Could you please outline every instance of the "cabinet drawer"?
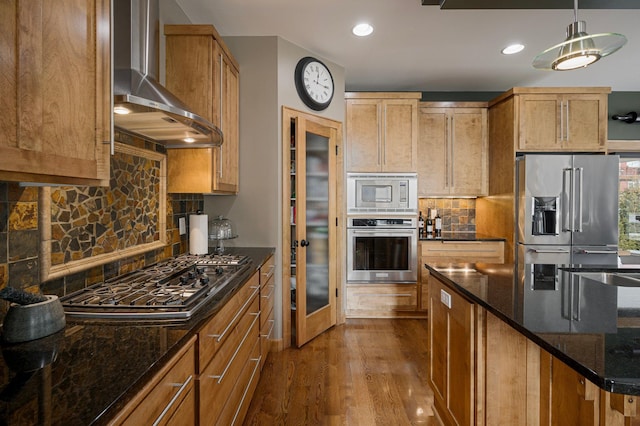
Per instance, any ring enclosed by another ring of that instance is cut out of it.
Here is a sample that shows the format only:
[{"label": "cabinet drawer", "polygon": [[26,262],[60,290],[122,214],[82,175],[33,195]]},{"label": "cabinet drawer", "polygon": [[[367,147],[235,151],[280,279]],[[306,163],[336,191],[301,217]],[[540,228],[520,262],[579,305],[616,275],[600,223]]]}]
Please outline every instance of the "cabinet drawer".
[{"label": "cabinet drawer", "polygon": [[203,328],[199,332],[199,372],[208,364],[234,328],[243,313],[249,305],[254,297],[258,295],[259,291],[259,274],[256,272],[248,281]]},{"label": "cabinet drawer", "polygon": [[417,285],[411,284],[365,284],[361,285],[347,285],[347,315],[368,317],[387,316],[399,311],[415,311],[417,307]]},{"label": "cabinet drawer", "polygon": [[194,384],[195,362],[195,336],[178,354],[173,357],[161,371],[132,399],[111,424],[116,425],[165,424],[172,423],[171,419],[177,410],[195,412],[195,395],[192,391]]},{"label": "cabinet drawer", "polygon": [[260,283],[263,287],[269,280],[273,278],[275,271],[275,260],[273,255],[271,255],[260,268]]},{"label": "cabinet drawer", "polygon": [[236,385],[239,376],[249,358],[254,346],[258,343],[259,331],[258,324],[259,320],[258,299],[254,296],[249,310],[244,313],[237,325],[232,331],[209,365],[205,366],[199,378],[200,412],[201,424],[209,424],[211,419],[218,419],[227,399]]},{"label": "cabinet drawer", "polygon": [[261,368],[263,367],[267,356],[271,349],[271,341],[273,337],[275,321],[274,319],[273,310],[266,316],[267,318],[264,324],[260,330],[260,346],[261,364]]},{"label": "cabinet drawer", "polygon": [[218,419],[217,424],[222,425],[231,425],[242,424],[259,379],[260,373],[261,358],[260,353],[260,343],[256,341],[242,370],[239,374],[237,381]]},{"label": "cabinet drawer", "polygon": [[504,241],[421,241],[422,263],[428,263],[436,261],[457,262],[477,262],[500,263],[504,263]]},{"label": "cabinet drawer", "polygon": [[261,316],[260,327],[262,329],[268,319],[269,315],[272,311],[274,306],[275,296],[275,289],[274,280],[272,277],[267,284],[262,287],[260,294],[260,310],[262,314]]}]

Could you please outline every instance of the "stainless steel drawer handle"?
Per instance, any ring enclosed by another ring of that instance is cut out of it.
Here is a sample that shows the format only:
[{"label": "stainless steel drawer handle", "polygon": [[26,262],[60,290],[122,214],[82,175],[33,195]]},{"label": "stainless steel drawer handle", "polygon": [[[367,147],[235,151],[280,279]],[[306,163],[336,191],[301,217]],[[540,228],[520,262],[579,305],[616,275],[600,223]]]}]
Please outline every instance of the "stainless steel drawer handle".
[{"label": "stainless steel drawer handle", "polygon": [[255,287],[251,287],[254,291],[244,304],[236,313],[232,320],[228,323],[226,327],[221,334],[208,334],[207,336],[211,338],[215,338],[219,343],[226,334],[245,309],[252,300],[254,296],[258,293],[260,287]]},{"label": "stainless steel drawer handle", "polygon": [[268,272],[264,274],[266,279],[268,280],[269,279],[274,275],[275,269],[275,265],[272,265],[269,269],[269,271]]},{"label": "stainless steel drawer handle", "polygon": [[261,334],[260,336],[264,338],[270,338],[274,329],[275,324],[275,320],[270,320],[267,322],[271,322],[271,326],[267,334]]},{"label": "stainless steel drawer handle", "polygon": [[175,387],[180,387],[176,393],[171,400],[165,407],[156,420],[154,421],[153,426],[155,426],[161,423],[164,417],[173,405],[184,391],[191,381],[192,381],[193,377],[191,374],[185,381],[184,383],[172,383],[171,385]]},{"label": "stainless steel drawer handle", "polygon": [[262,356],[257,357],[259,358],[252,358],[249,360],[256,363],[256,364],[248,382],[245,388],[242,396],[238,404],[236,411],[232,420],[231,425],[234,425],[236,421],[239,414],[240,410],[243,405],[249,389],[254,379],[260,365]]},{"label": "stainless steel drawer handle", "polygon": [[412,295],[413,294],[402,293],[398,293],[392,294],[394,293],[390,293],[388,294],[368,294],[365,296],[384,297],[392,296],[395,297],[411,297]]},{"label": "stainless steel drawer handle", "polygon": [[209,375],[208,377],[213,379],[217,379],[217,383],[220,384],[224,378],[229,369],[249,335],[251,331],[257,320],[259,320],[259,312],[257,313],[251,313],[251,315],[255,315],[255,317],[242,339],[228,363],[225,367],[223,371],[220,375]]},{"label": "stainless steel drawer handle", "polygon": [[275,291],[275,288],[274,287],[272,288],[270,293],[266,295],[262,295],[261,297],[268,299],[272,297]]}]

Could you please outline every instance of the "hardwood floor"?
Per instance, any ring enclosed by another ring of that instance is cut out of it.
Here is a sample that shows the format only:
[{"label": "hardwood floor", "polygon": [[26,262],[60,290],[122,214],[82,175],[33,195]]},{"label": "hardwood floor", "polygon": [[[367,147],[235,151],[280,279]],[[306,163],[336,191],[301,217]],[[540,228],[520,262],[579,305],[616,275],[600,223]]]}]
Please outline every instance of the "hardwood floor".
[{"label": "hardwood floor", "polygon": [[244,425],[439,425],[432,411],[433,394],[427,383],[427,320],[399,319],[351,319],[342,325],[336,326],[316,338],[300,349],[292,348],[269,355],[245,420]]}]

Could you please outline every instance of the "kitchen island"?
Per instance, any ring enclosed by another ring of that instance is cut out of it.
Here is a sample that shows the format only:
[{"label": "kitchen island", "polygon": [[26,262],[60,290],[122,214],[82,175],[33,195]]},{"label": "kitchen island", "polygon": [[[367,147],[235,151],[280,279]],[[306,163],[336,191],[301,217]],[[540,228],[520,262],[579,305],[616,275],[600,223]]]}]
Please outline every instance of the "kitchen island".
[{"label": "kitchen island", "polygon": [[[57,424],[72,425],[107,424],[148,386],[149,381],[166,368],[168,363],[184,353],[189,357],[193,372],[194,344],[200,331],[242,290],[249,279],[245,278],[231,282],[188,320],[167,320],[147,321],[125,320],[87,320],[68,318],[66,328],[53,335],[29,342],[11,345],[3,343],[0,365],[0,422],[7,424]],[[233,248],[234,253],[250,256],[253,272],[258,272],[265,262],[274,252],[273,248]],[[197,417],[192,405],[190,414]],[[185,352],[185,347],[190,347],[190,352]]]},{"label": "kitchen island", "polygon": [[[430,384],[435,394],[435,408],[445,424],[586,424],[616,425],[639,420],[640,410],[637,401],[640,389],[640,287],[619,286],[603,283],[604,271],[619,271],[618,265],[591,266],[587,269],[577,265],[552,265],[552,276],[572,276],[570,283],[559,280],[526,281],[511,264],[474,264],[424,265],[429,274],[429,308]],[[638,269],[625,269],[626,275],[636,273]]]}]

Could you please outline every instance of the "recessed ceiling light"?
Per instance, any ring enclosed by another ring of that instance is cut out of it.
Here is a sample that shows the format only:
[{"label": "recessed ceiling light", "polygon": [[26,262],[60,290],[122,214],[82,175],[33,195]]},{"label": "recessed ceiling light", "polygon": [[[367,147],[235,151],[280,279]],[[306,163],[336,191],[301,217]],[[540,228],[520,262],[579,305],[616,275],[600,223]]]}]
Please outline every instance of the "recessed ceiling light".
[{"label": "recessed ceiling light", "polygon": [[525,47],[524,45],[517,43],[508,46],[502,49],[501,52],[502,54],[509,55],[521,52]]},{"label": "recessed ceiling light", "polygon": [[361,23],[353,27],[352,32],[357,36],[361,36],[361,37],[370,35],[373,31],[373,27],[370,24],[366,23]]},{"label": "recessed ceiling light", "polygon": [[187,137],[182,140],[187,143],[191,143],[195,142],[195,139],[191,137]]}]

